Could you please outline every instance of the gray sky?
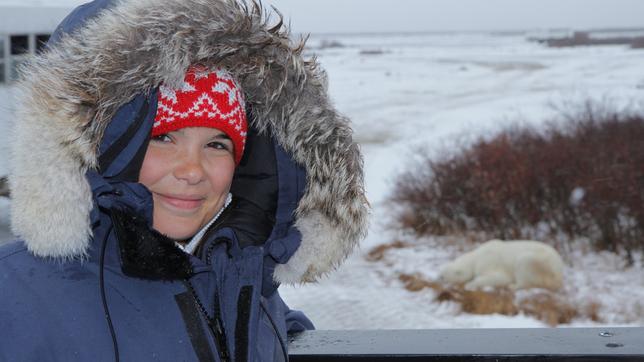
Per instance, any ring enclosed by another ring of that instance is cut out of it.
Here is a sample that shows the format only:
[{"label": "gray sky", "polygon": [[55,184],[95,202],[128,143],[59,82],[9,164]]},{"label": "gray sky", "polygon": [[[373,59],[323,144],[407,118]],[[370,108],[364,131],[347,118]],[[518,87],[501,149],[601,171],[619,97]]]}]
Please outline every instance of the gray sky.
[{"label": "gray sky", "polygon": [[475,30],[510,30],[544,28],[568,28],[581,29],[603,27],[644,27],[644,0],[396,0],[265,0],[265,4],[272,3],[289,18],[295,32],[357,32],[402,31]]},{"label": "gray sky", "polygon": [[[644,27],[644,0],[387,0],[263,0],[264,4],[273,4],[289,18],[295,32],[322,32],[326,33],[341,32],[436,31],[447,30],[525,30],[553,28],[567,28],[580,29],[612,27]],[[0,5],[71,6],[86,2],[86,0],[0,0]]]}]

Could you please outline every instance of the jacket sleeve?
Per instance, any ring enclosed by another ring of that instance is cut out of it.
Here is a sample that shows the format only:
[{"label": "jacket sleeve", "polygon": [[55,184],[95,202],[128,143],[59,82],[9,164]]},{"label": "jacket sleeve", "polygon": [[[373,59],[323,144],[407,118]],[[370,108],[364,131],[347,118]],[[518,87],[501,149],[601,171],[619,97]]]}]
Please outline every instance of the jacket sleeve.
[{"label": "jacket sleeve", "polygon": [[301,332],[307,330],[314,330],[315,328],[313,324],[303,312],[297,310],[293,310],[288,308],[285,315],[286,322],[287,334],[292,334]]}]

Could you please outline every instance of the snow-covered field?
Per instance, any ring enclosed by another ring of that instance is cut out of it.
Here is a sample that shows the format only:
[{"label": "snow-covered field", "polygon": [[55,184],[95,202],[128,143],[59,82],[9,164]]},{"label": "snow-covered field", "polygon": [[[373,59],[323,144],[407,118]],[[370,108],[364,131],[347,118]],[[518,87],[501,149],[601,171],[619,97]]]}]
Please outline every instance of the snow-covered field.
[{"label": "snow-covered field", "polygon": [[[396,276],[400,273],[419,273],[429,279],[435,278],[441,265],[463,251],[437,243],[433,239],[417,240],[390,227],[392,206],[387,200],[396,177],[408,164],[418,146],[425,146],[428,152],[435,153],[449,150],[449,145],[487,134],[518,121],[536,126],[553,118],[556,113],[551,106],[592,97],[608,97],[618,104],[638,104],[644,97],[644,50],[633,50],[619,46],[550,49],[527,41],[525,34],[499,35],[466,33],[454,34],[317,36],[309,39],[310,52],[316,54],[329,75],[330,92],[338,108],[353,120],[356,138],[361,144],[365,159],[366,189],[372,208],[370,232],[363,244],[338,271],[314,285],[279,288],[291,308],[303,310],[320,329],[380,329],[502,327],[542,327],[544,323],[529,316],[471,315],[462,313],[454,302],[434,302],[435,295],[429,288],[419,292],[408,292]],[[644,325],[644,271],[641,265],[626,269],[617,256],[578,251],[567,257],[565,296],[576,305],[596,305],[603,325]],[[364,258],[372,248],[395,240],[413,241],[414,247],[392,250],[380,262],[370,262]],[[11,119],[9,90],[0,86],[0,125],[7,125]],[[596,321],[573,320],[572,326],[598,325]],[[1,131],[0,151],[6,155],[6,131]],[[0,171],[6,170],[5,159],[0,157]],[[342,46],[328,47],[333,42]]]},{"label": "snow-covered field", "polygon": [[[419,292],[408,292],[398,278],[399,273],[419,273],[430,280],[437,277],[440,266],[461,252],[429,240],[416,240],[390,227],[392,205],[387,200],[396,177],[408,164],[418,146],[424,146],[427,152],[437,153],[447,150],[455,142],[466,142],[476,136],[489,134],[507,125],[519,122],[536,126],[555,117],[555,107],[589,98],[609,98],[618,105],[642,106],[644,97],[644,51],[617,46],[552,49],[526,41],[525,35],[469,34],[418,35],[342,36],[313,37],[308,43],[329,74],[330,92],[338,108],[353,120],[357,140],[361,143],[365,158],[367,194],[374,210],[369,234],[359,250],[336,272],[315,285],[281,288],[281,293],[292,308],[304,310],[320,329],[396,329],[419,328],[520,327],[543,327],[544,323],[530,316],[472,315],[461,313],[456,303],[434,301],[435,294],[430,288]],[[596,305],[601,323],[578,318],[569,326],[610,325],[644,325],[644,270],[641,265],[625,269],[620,258],[613,255],[577,252],[567,257],[565,299],[576,306]],[[369,262],[364,258],[372,248],[395,240],[411,241],[415,247],[391,250],[381,262]],[[334,43],[341,46],[320,48]]]}]

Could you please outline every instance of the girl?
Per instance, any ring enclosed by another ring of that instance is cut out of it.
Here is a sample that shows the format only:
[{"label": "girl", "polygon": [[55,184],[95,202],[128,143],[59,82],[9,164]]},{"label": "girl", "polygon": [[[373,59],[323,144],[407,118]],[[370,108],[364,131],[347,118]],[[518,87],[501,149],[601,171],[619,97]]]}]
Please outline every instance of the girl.
[{"label": "girl", "polygon": [[285,306],[277,290],[280,283],[313,282],[343,261],[366,231],[367,208],[363,190],[362,159],[348,123],[329,103],[323,71],[301,57],[302,45],[293,45],[281,23],[272,27],[259,6],[228,0],[97,0],[77,8],[60,24],[44,51],[24,66],[13,140],[10,179],[12,190],[12,229],[21,239],[0,249],[0,360],[31,361],[85,361],[89,360],[238,361],[287,360],[286,334],[312,328],[307,318]]}]

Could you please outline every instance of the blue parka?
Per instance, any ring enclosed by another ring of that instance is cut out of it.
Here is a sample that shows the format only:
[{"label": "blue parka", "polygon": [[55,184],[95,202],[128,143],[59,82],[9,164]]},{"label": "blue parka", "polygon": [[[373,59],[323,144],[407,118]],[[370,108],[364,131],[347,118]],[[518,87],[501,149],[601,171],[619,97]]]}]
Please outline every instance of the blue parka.
[{"label": "blue parka", "polygon": [[[278,295],[279,284],[311,282],[334,268],[347,256],[365,232],[367,211],[362,184],[362,161],[347,119],[337,113],[328,100],[325,76],[314,61],[303,60],[301,45],[292,43],[281,23],[271,23],[259,6],[227,0],[97,0],[75,9],[56,30],[43,53],[30,60],[22,70],[11,157],[12,229],[21,239],[0,248],[0,361],[254,361],[287,360],[286,334],[314,327],[302,313],[290,310]],[[172,86],[181,80],[188,66],[196,63],[227,68],[239,81],[246,96],[250,125],[247,149],[232,184],[233,202],[206,234],[196,255],[185,254],[170,240],[152,229],[152,202],[150,192],[137,181],[155,115],[157,90],[161,82]]]}]

